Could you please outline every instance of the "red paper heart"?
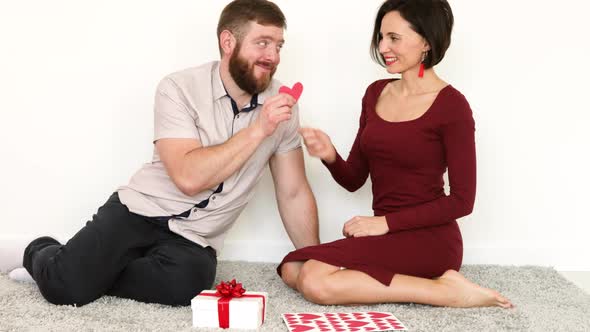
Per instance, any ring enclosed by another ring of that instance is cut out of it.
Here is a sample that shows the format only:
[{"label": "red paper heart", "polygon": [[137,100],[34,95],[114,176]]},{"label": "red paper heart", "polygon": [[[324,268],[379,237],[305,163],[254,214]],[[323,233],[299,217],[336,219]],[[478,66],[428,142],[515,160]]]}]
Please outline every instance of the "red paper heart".
[{"label": "red paper heart", "polygon": [[346,313],[339,313],[338,316],[343,320],[349,320],[353,318],[349,317]]},{"label": "red paper heart", "polygon": [[359,321],[351,320],[350,321],[346,321],[348,327],[352,328],[356,327],[360,327],[368,324],[368,322]]},{"label": "red paper heart", "polygon": [[299,319],[303,321],[304,320],[312,320],[322,318],[321,316],[312,314],[307,314],[303,313],[298,315]]},{"label": "red paper heart", "polygon": [[290,95],[297,101],[300,97],[303,91],[303,85],[299,82],[298,82],[294,84],[293,88],[290,88],[286,86],[281,86],[279,90],[279,93],[286,93]]},{"label": "red paper heart", "polygon": [[371,318],[383,318],[390,317],[390,314],[386,313],[376,312],[368,312]]},{"label": "red paper heart", "polygon": [[292,325],[291,328],[292,330],[290,331],[295,332],[301,332],[308,331],[313,329],[315,328],[311,326],[301,325]]},{"label": "red paper heart", "polygon": [[372,331],[376,330],[376,328],[370,327],[365,327],[364,330],[367,331]]}]

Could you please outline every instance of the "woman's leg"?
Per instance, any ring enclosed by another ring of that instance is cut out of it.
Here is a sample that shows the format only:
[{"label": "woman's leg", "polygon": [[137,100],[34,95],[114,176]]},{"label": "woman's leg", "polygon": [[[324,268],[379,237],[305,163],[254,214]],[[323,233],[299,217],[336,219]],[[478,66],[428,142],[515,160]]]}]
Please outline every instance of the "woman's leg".
[{"label": "woman's leg", "polygon": [[[513,307],[511,302],[496,291],[479,286],[469,281],[459,273],[453,270],[449,270],[440,277],[434,280],[397,274],[393,278],[389,286],[384,285],[363,272],[352,270],[342,270],[338,267],[314,260],[309,260],[300,267],[296,283],[296,287],[308,301],[320,304],[333,304],[407,302],[426,304],[437,306],[460,307],[474,307],[497,306],[505,308]],[[289,269],[284,267],[283,272]]]}]

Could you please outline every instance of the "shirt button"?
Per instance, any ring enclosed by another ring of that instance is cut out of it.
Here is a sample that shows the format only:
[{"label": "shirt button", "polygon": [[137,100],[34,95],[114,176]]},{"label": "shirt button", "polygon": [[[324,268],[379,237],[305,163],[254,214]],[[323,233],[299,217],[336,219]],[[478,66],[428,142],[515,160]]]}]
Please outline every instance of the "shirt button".
[{"label": "shirt button", "polygon": [[197,213],[198,209],[196,208],[194,208],[193,211],[193,213]]},{"label": "shirt button", "polygon": [[214,201],[216,198],[216,196],[212,196],[214,197],[210,198]]},{"label": "shirt button", "polygon": [[237,118],[239,118],[240,117],[239,113],[236,117]]}]

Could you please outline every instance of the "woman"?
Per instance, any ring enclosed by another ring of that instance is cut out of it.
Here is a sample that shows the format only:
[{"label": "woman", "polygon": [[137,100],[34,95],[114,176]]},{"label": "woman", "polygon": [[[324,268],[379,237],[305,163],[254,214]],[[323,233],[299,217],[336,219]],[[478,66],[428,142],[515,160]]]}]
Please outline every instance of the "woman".
[{"label": "woman", "polygon": [[[461,93],[436,75],[433,66],[441,61],[450,43],[454,17],[449,4],[443,0],[387,0],[380,8],[376,18],[371,48],[373,58],[392,74],[401,73],[401,79],[378,80],[369,86],[363,99],[359,130],[347,160],[342,160],[326,134],[317,129],[305,128],[300,130],[309,154],[322,160],[336,181],[350,192],[359,189],[371,175],[374,217],[359,216],[347,221],[343,228],[344,239],[291,252],[284,259],[277,270],[286,284],[302,293],[307,300],[320,304],[344,304],[398,302],[412,302],[440,306],[463,307],[498,306],[505,308],[513,307],[511,302],[495,291],[475,285],[457,272],[461,266],[463,249],[460,230],[455,220],[471,213],[475,199],[476,165],[473,118],[469,104]],[[450,194],[446,195],[443,189],[443,175],[448,167]]]}]

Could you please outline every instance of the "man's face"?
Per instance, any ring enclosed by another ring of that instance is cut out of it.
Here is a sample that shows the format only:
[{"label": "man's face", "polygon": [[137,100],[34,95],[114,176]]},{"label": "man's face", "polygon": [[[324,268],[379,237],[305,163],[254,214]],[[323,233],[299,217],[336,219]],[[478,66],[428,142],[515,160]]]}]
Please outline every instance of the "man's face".
[{"label": "man's face", "polygon": [[234,50],[230,56],[229,65],[229,70],[233,79],[242,90],[250,94],[254,94],[262,92],[268,87],[280,61],[280,51],[284,42],[283,35],[283,29],[275,26],[264,26],[251,22],[248,31],[241,41],[238,42]]}]

